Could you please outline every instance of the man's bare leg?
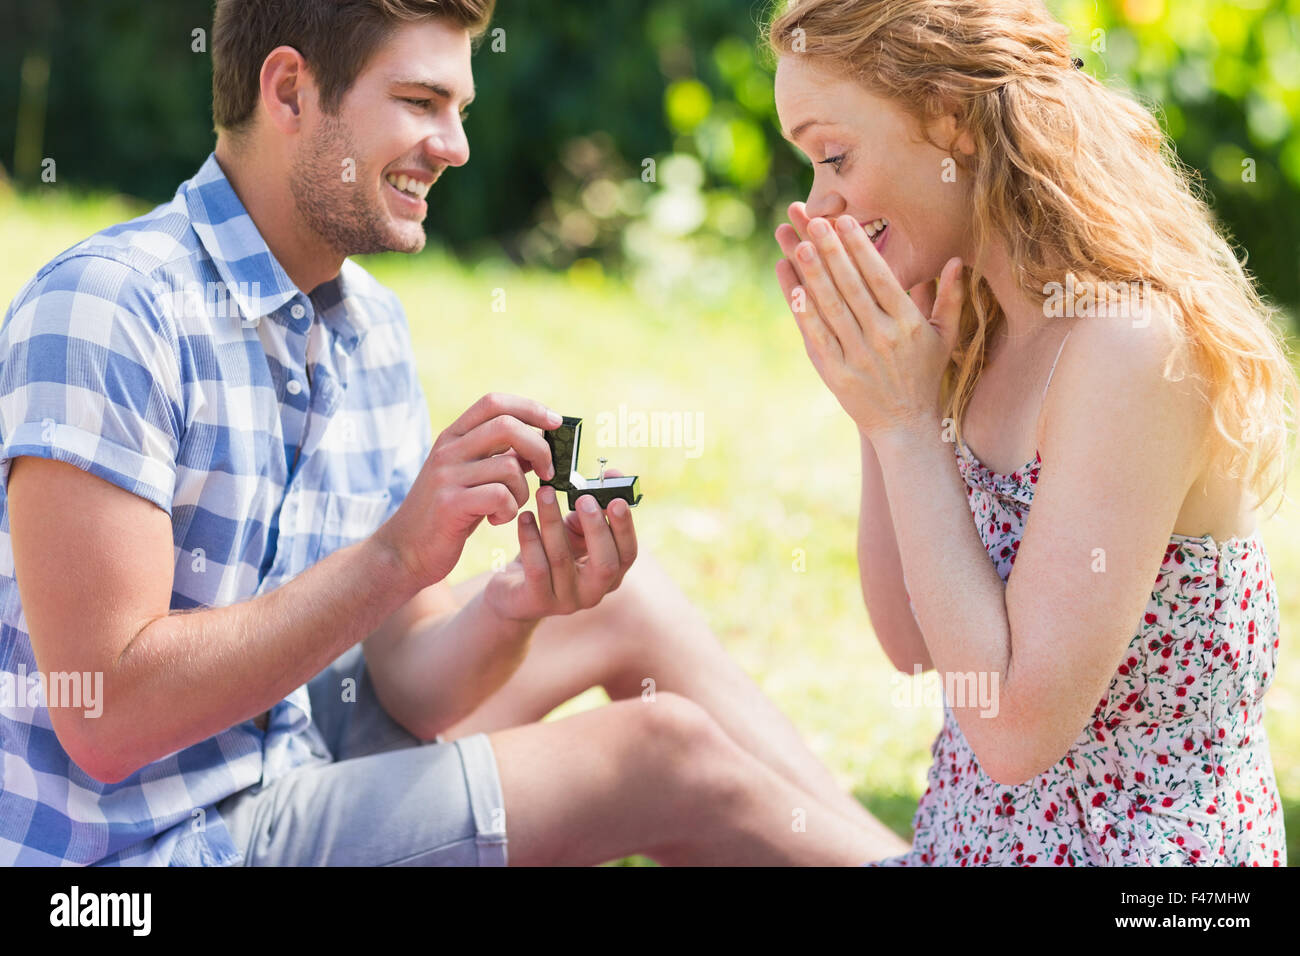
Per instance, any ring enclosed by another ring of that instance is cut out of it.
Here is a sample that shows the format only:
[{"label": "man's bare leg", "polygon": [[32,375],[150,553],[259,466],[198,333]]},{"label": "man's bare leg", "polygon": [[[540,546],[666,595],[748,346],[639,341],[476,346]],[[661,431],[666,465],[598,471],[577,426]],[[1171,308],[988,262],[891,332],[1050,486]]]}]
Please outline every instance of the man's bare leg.
[{"label": "man's bare leg", "polygon": [[673,693],[658,693],[654,702],[621,701],[564,719],[503,730],[490,735],[502,784],[509,858],[511,865],[593,865],[640,852],[664,864],[815,865],[853,865],[907,851],[907,845],[891,832],[884,838],[850,822],[740,748],[701,707]]},{"label": "man's bare leg", "polygon": [[[655,693],[670,691],[698,703],[714,718],[730,738],[790,782],[812,794],[829,807],[883,839],[899,839],[839,785],[827,768],[807,749],[794,726],[727,653],[703,619],[657,561],[643,550],[619,589],[609,595],[595,608],[540,623],[525,661],[507,683],[468,716],[442,734],[448,740],[478,732],[492,732],[538,721],[561,703],[594,686],[602,686],[614,701],[641,697],[646,679],[652,680]],[[459,584],[455,590],[462,601],[483,587],[489,572]]]}]

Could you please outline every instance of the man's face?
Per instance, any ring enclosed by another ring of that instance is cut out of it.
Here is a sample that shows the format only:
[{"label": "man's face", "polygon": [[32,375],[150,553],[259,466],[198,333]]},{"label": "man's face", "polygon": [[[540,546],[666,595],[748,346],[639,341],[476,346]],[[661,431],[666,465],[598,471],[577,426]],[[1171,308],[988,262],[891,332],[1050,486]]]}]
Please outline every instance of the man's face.
[{"label": "man's face", "polygon": [[462,122],[462,112],[473,97],[469,34],[461,27],[442,19],[398,26],[372,57],[341,101],[337,116],[317,111],[305,125],[289,183],[302,221],[344,256],[385,251],[419,252],[424,246],[425,192],[448,166],[462,166],[470,157]]}]

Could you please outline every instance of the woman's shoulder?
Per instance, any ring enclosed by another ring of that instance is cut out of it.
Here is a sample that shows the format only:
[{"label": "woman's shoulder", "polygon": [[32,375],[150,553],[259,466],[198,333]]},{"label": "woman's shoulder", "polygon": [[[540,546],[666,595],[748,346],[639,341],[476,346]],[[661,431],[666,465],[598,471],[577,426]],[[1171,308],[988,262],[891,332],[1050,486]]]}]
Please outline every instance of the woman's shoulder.
[{"label": "woman's shoulder", "polygon": [[1203,466],[1212,413],[1191,348],[1170,304],[1152,296],[1140,309],[1124,315],[1093,315],[1075,318],[1057,358],[1043,411],[1045,443],[1064,428],[1088,427],[1119,430],[1134,427],[1159,432],[1164,443],[1171,440],[1188,446],[1187,463],[1196,462],[1193,471],[1198,474]]},{"label": "woman's shoulder", "polygon": [[[1054,422],[1057,427],[1090,427],[1128,431],[1135,428],[1149,437],[1143,446],[1153,458],[1152,467],[1180,469],[1186,496],[1174,528],[1191,533],[1234,534],[1253,523],[1250,519],[1249,495],[1242,482],[1215,478],[1212,468],[1213,409],[1198,356],[1179,323],[1174,305],[1153,296],[1140,312],[1126,316],[1090,316],[1075,319],[1057,363],[1046,400],[1044,433],[1046,445],[1052,441]],[[1101,391],[1118,392],[1126,399],[1121,403],[1100,400]]]},{"label": "woman's shoulder", "polygon": [[1191,373],[1192,353],[1186,347],[1189,341],[1172,304],[1164,297],[1151,295],[1132,307],[1115,314],[1095,314],[1070,319],[1069,340],[1059,361],[1066,362],[1066,353],[1075,352],[1074,361],[1083,365],[1113,367],[1117,361],[1130,371],[1139,373],[1162,372],[1168,362],[1173,373]]}]

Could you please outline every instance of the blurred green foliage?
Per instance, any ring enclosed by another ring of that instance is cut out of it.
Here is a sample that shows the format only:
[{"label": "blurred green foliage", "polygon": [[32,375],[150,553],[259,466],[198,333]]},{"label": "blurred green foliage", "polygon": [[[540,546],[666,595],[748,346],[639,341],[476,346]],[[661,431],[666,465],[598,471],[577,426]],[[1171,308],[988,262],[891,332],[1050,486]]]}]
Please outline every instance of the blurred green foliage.
[{"label": "blurred green foliage", "polygon": [[[474,61],[478,95],[467,124],[473,159],[430,194],[430,239],[474,258],[500,256],[565,269],[595,282],[609,269],[628,270],[642,294],[719,302],[777,255],[770,234],[790,200],[805,195],[811,175],[808,161],[780,138],[772,100],[772,78],[756,47],[767,0],[634,0],[595,7],[560,0],[502,1],[493,25],[504,30],[504,44],[483,43]],[[1072,30],[1086,69],[1109,82],[1129,88],[1159,113],[1182,158],[1202,173],[1206,193],[1268,293],[1297,311],[1300,293],[1300,0],[1049,0],[1049,6]],[[160,202],[194,171],[212,145],[209,57],[196,47],[194,30],[211,31],[211,0],[43,0],[38,4],[0,0],[0,161],[31,188],[42,188],[35,165],[44,157],[56,158],[59,184],[115,190]]]},{"label": "blurred green foliage", "polygon": [[1289,306],[1293,314],[1300,303],[1300,0],[1062,0],[1048,5],[1074,29],[1078,51],[1087,69],[1108,82],[1127,87],[1159,114],[1182,159],[1202,173],[1204,188],[1251,270],[1273,297]]}]

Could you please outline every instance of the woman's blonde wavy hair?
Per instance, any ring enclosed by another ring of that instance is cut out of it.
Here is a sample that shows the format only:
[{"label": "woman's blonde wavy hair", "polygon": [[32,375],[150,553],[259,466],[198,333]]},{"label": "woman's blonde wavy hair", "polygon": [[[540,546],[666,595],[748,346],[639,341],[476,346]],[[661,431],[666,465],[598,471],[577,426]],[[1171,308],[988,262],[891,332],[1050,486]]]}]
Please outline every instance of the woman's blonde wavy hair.
[{"label": "woman's blonde wavy hair", "polygon": [[[1036,0],[792,0],[775,4],[765,18],[765,40],[771,56],[803,55],[893,101],[922,123],[952,112],[977,147],[969,158],[938,142],[973,181],[972,229],[978,250],[1000,236],[1026,291],[1046,302],[1049,287],[1060,289],[1071,274],[1078,282],[1136,284],[1169,302],[1183,335],[1163,374],[1190,348],[1199,360],[1198,389],[1213,411],[1212,459],[1227,478],[1246,476],[1261,505],[1281,485],[1284,494],[1298,383],[1279,324],[1281,312],[1263,300],[1199,194],[1196,173],[1182,164],[1148,109],[1073,66],[1068,31]],[[976,265],[966,270],[967,293],[952,363],[944,374],[942,397],[960,442],[962,417],[985,361],[985,347],[1005,317]]]}]

